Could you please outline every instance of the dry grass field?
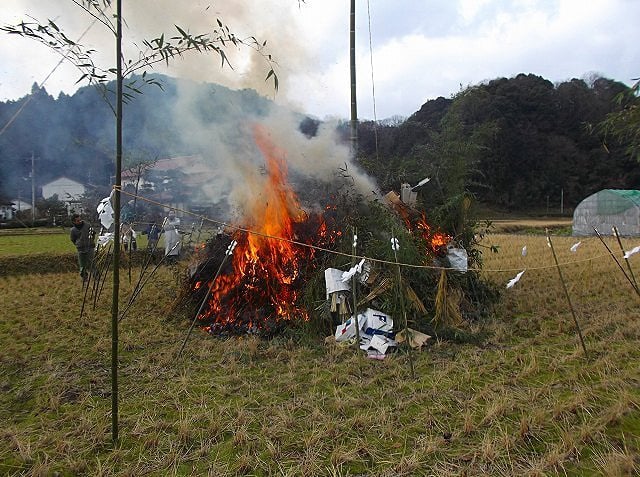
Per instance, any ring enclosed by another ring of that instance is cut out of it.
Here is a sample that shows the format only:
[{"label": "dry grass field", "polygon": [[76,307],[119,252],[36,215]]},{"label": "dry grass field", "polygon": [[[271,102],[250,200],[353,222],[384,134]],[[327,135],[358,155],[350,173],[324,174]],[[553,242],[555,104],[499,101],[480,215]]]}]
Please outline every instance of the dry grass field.
[{"label": "dry grass field", "polygon": [[[143,292],[120,327],[120,439],[114,449],[110,439],[110,294],[108,290],[80,319],[81,287],[76,273],[22,274],[0,277],[0,475],[104,475],[321,476],[574,475],[632,476],[640,471],[640,299],[597,238],[584,239],[575,254],[568,249],[578,240],[567,237],[552,238],[589,354],[582,351],[553,258],[543,236],[488,235],[485,244],[498,246],[499,253],[485,252],[485,275],[503,288],[503,298],[489,323],[468,325],[468,330],[483,337],[479,345],[434,340],[415,357],[416,379],[410,376],[407,356],[399,352],[382,361],[368,360],[351,349],[318,340],[285,338],[262,341],[252,336],[221,340],[197,331],[192,335],[181,360],[175,358],[190,323],[169,312],[177,292],[175,271],[165,267]],[[123,301],[132,289],[125,274],[121,276]],[[521,280],[507,291],[505,284],[525,268]],[[629,259],[640,279],[640,253]],[[620,257],[617,242],[607,241]],[[626,249],[639,244],[625,239]]]}]

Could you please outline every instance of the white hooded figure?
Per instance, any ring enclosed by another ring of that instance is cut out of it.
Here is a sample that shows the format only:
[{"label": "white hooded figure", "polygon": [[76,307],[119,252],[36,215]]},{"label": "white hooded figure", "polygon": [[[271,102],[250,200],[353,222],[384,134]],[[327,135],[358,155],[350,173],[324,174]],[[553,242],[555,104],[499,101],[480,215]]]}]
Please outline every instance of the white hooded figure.
[{"label": "white hooded figure", "polygon": [[164,222],[165,256],[177,258],[180,252],[181,245],[180,242],[180,234],[178,228],[180,225],[180,219],[176,217],[174,211],[170,211]]}]

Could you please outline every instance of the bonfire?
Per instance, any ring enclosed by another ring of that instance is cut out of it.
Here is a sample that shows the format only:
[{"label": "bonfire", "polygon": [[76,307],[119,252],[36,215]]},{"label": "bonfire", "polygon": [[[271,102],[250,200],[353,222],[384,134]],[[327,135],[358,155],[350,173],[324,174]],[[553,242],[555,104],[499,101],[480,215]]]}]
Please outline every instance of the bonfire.
[{"label": "bonfire", "polygon": [[[305,210],[288,179],[286,152],[274,145],[264,127],[256,126],[254,130],[255,141],[264,158],[265,175],[259,190],[254,190],[253,198],[245,204],[241,216],[198,250],[195,258],[196,264],[185,283],[186,294],[193,304],[200,305],[196,318],[200,327],[213,334],[234,334],[255,333],[271,335],[290,325],[309,321],[317,310],[334,325],[337,318],[326,313],[327,307],[318,306],[311,310],[303,304],[303,295],[310,295],[316,303],[325,300],[323,279],[325,268],[348,269],[354,260],[350,258],[352,238],[350,233],[359,228],[360,241],[358,255],[379,258],[381,263],[395,259],[389,244],[390,233],[401,237],[403,261],[422,265],[446,265],[447,248],[452,242],[452,236],[429,224],[425,215],[399,203],[385,204],[378,202],[357,205],[348,210],[341,210],[334,202],[312,210]],[[435,294],[442,279],[441,272],[429,269],[412,269],[405,274],[400,289],[407,296],[414,327],[432,331],[425,324],[434,310]],[[393,285],[397,274],[388,267],[371,262],[370,282],[364,283],[356,306],[373,306],[390,313],[397,312],[397,294]],[[478,278],[473,274],[469,274],[464,280]],[[235,246],[232,253],[227,253],[232,242]],[[464,299],[465,291],[456,294]]]},{"label": "bonfire", "polygon": [[[255,127],[254,132],[256,143],[264,157],[266,178],[260,191],[255,191],[253,202],[245,204],[242,219],[208,242],[199,253],[200,264],[197,269],[192,287],[195,296],[203,300],[210,287],[207,301],[198,319],[203,327],[212,333],[229,332],[271,332],[290,320],[307,321],[310,313],[299,304],[304,278],[317,268],[317,258],[320,251],[332,248],[342,233],[337,227],[335,221],[328,220],[325,213],[304,211],[287,179],[286,153],[274,145],[263,127]],[[230,258],[214,281],[215,273],[224,257],[224,252],[233,239],[238,242]]]}]

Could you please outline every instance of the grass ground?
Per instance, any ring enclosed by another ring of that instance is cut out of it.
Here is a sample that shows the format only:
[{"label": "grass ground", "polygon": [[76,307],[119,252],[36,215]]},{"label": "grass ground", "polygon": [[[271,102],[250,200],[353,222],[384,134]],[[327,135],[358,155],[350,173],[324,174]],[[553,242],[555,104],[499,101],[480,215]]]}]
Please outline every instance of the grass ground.
[{"label": "grass ground", "polygon": [[[80,318],[81,290],[76,273],[14,275],[0,278],[0,423],[0,475],[251,475],[270,476],[571,475],[637,475],[640,470],[640,300],[597,239],[585,239],[575,254],[568,249],[576,240],[560,236],[553,239],[589,354],[583,353],[549,248],[541,236],[489,235],[486,244],[498,246],[499,254],[485,253],[485,275],[503,287],[517,272],[526,269],[519,283],[507,290],[490,323],[470,327],[487,335],[481,346],[434,340],[415,357],[416,379],[411,378],[406,354],[397,353],[380,362],[369,360],[332,342],[280,338],[265,342],[251,336],[223,340],[194,332],[181,359],[175,358],[190,324],[169,312],[177,290],[176,270],[166,267],[145,290],[120,326],[120,441],[113,449],[110,440],[110,294],[106,289],[95,307]],[[132,290],[125,273],[121,275],[123,301]],[[636,276],[640,276],[639,255],[630,258]]]}]

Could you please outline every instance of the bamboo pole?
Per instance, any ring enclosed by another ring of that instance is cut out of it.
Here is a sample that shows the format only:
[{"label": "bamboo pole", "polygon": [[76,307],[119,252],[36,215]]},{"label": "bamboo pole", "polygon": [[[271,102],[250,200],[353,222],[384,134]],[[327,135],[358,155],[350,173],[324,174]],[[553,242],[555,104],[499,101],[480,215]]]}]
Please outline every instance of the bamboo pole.
[{"label": "bamboo pole", "polygon": [[[146,278],[143,282],[136,286],[136,289],[133,291],[128,303],[120,315],[119,320],[120,321],[124,318],[126,314],[135,301],[135,300],[144,287],[153,276],[157,270],[164,261],[168,254],[165,254],[161,260],[156,264],[154,268]],[[169,252],[173,251],[179,244],[178,241],[169,251]]]},{"label": "bamboo pole", "polygon": [[350,120],[350,132],[351,136],[350,141],[351,153],[351,157],[355,158],[358,146],[358,139],[357,126],[358,122],[357,111],[356,80],[356,63],[355,40],[355,0],[351,0],[350,5],[350,89],[351,97]]},{"label": "bamboo pole", "polygon": [[[360,335],[358,315],[357,306],[357,299],[356,292],[357,284],[356,273],[354,273],[352,277],[352,288],[353,308],[354,324],[356,332],[356,349],[359,349],[360,343]],[[357,236],[357,228],[354,227],[353,243],[352,248],[352,266],[356,266]]]},{"label": "bamboo pole", "polygon": [[396,264],[398,285],[398,291],[405,330],[406,341],[408,346],[408,352],[411,376],[415,380],[415,370],[412,350],[411,345],[411,339],[408,325],[408,321],[404,299],[404,291],[402,285],[402,275],[397,253],[399,249],[399,241],[392,233],[391,245],[394,255],[394,259]]},{"label": "bamboo pole", "polygon": [[588,355],[585,343],[583,337],[581,329],[573,306],[566,285],[552,241],[548,229],[546,231],[547,241],[551,249],[556,266],[560,279],[567,301],[568,302],[580,341],[582,348],[586,357]]},{"label": "bamboo pole", "polygon": [[110,263],[112,259],[112,244],[110,243],[104,258],[99,277],[99,281],[96,288],[96,293],[94,297],[94,311],[101,295],[103,290],[106,283],[106,279]]},{"label": "bamboo pole", "polygon": [[111,349],[111,385],[112,445],[116,445],[118,441],[118,351],[119,346],[118,329],[118,316],[120,279],[119,275],[120,259],[120,214],[123,136],[123,82],[122,59],[122,0],[116,0],[116,19],[117,23],[116,40],[116,67],[117,81],[116,104],[116,147],[115,170],[114,219],[114,244],[113,267],[113,285],[111,319],[112,344]]},{"label": "bamboo pole", "polygon": [[83,278],[83,291],[84,291],[82,304],[80,312],[79,319],[82,319],[89,290],[91,282],[91,278],[93,275],[93,270],[95,258],[95,250],[94,254],[90,262],[89,267],[88,276],[86,282]]},{"label": "bamboo pole", "polygon": [[627,267],[629,271],[629,275],[631,278],[635,287],[637,291],[638,285],[632,268],[629,261],[625,256],[625,251],[618,231],[617,226],[613,226],[612,230],[616,238],[623,256],[624,261],[625,260]]},{"label": "bamboo pole", "polygon": [[594,231],[601,242],[607,250],[612,258],[619,268],[638,296],[640,297],[640,291],[635,283],[631,279],[626,272],[614,254],[606,243],[601,235],[597,229],[593,227]]},{"label": "bamboo pole", "polygon": [[[136,284],[133,291],[131,295],[127,306],[130,306],[135,298],[136,292],[138,289],[142,287],[141,283],[147,271],[157,249],[157,246],[162,235],[167,218],[165,217],[160,231],[158,237],[150,251],[147,255]],[[156,266],[152,272],[152,274],[157,270],[158,266]],[[160,262],[161,264],[164,259],[164,258]],[[122,318],[121,314],[120,321]],[[176,244],[174,247],[178,245]]]}]

